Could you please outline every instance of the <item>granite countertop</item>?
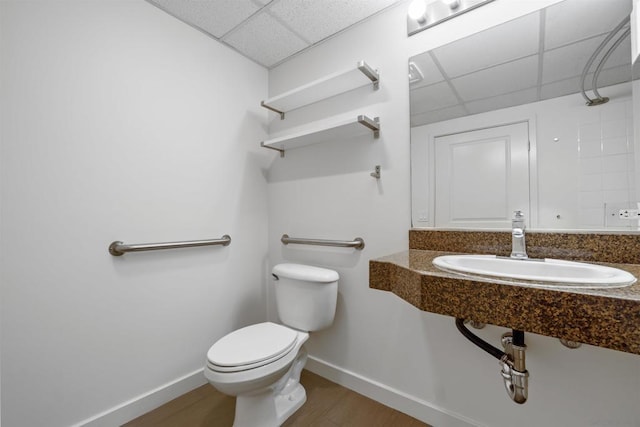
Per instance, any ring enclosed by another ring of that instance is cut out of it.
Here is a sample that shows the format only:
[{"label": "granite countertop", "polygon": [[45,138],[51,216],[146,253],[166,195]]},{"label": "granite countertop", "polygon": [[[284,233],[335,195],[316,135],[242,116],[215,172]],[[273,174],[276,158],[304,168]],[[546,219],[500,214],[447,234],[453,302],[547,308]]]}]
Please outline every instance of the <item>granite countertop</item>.
[{"label": "granite countertop", "polygon": [[[507,278],[498,281],[440,270],[432,264],[434,258],[441,255],[448,255],[462,252],[422,249],[411,249],[370,261],[370,288],[388,291],[393,293],[421,310],[565,339],[632,353],[640,354],[640,282],[621,288],[592,289],[561,287],[556,288],[525,286]],[[607,263],[590,260],[592,262],[625,270],[640,278],[640,264]]]}]

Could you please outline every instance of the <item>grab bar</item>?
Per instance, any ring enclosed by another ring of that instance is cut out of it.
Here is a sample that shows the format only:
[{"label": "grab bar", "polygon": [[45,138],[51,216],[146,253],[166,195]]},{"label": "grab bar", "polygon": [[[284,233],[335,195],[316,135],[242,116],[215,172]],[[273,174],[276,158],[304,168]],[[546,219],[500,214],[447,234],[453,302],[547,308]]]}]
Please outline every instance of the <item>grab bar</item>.
[{"label": "grab bar", "polygon": [[110,254],[114,256],[120,256],[128,252],[134,252],[158,250],[169,249],[195,247],[204,246],[219,245],[228,246],[231,242],[231,238],[228,234],[219,239],[200,240],[172,242],[157,243],[125,244],[120,241],[115,241],[110,244],[108,249]]},{"label": "grab bar", "polygon": [[315,239],[297,238],[289,237],[286,233],[281,237],[281,241],[284,245],[291,244],[297,244],[312,245],[323,246],[346,247],[351,247],[361,251],[365,247],[365,243],[363,239],[359,237],[356,238],[351,241],[341,241],[333,240]]}]

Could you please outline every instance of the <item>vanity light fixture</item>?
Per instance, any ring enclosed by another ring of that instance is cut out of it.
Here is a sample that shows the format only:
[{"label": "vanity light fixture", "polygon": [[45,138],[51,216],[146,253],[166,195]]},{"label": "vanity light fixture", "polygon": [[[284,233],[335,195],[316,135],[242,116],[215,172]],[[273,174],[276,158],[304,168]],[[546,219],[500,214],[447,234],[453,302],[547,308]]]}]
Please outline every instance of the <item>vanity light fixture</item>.
[{"label": "vanity light fixture", "polygon": [[409,5],[407,16],[407,33],[410,36],[452,18],[491,2],[495,0],[413,0]]},{"label": "vanity light fixture", "polygon": [[460,5],[460,1],[458,0],[443,0],[444,3],[452,10],[457,9]]},{"label": "vanity light fixture", "polygon": [[427,9],[426,0],[414,0],[409,4],[408,11],[408,18],[422,25],[427,24],[427,18],[426,13]]}]

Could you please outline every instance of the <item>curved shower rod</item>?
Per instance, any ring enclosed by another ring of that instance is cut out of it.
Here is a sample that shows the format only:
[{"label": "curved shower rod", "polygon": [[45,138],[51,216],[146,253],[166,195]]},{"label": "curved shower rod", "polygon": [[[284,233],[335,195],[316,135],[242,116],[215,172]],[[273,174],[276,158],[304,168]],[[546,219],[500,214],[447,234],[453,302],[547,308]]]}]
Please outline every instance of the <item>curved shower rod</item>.
[{"label": "curved shower rod", "polygon": [[596,49],[587,62],[581,76],[580,85],[582,95],[587,102],[588,107],[606,103],[609,99],[600,95],[597,86],[597,81],[600,73],[605,63],[613,52],[630,33],[630,28],[626,29],[622,34],[612,45],[606,52],[598,64],[594,73],[592,84],[592,90],[596,96],[596,98],[592,99],[586,94],[585,85],[586,76],[598,55],[611,40],[617,34],[628,24],[630,23],[630,17],[626,16],[607,36]]}]

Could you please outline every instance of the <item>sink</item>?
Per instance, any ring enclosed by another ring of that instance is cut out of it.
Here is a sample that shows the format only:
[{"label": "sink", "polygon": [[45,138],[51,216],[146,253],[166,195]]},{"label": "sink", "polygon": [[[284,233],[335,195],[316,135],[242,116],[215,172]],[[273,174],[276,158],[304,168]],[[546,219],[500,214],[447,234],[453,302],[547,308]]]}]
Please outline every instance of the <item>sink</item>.
[{"label": "sink", "polygon": [[636,278],[628,272],[616,268],[586,263],[552,259],[515,259],[490,255],[448,255],[436,257],[432,263],[438,268],[448,271],[467,274],[539,282],[535,285],[558,287],[591,288],[607,288],[628,286],[636,282]]}]

